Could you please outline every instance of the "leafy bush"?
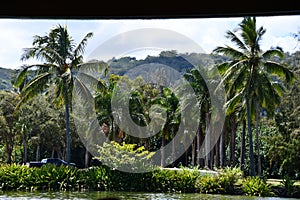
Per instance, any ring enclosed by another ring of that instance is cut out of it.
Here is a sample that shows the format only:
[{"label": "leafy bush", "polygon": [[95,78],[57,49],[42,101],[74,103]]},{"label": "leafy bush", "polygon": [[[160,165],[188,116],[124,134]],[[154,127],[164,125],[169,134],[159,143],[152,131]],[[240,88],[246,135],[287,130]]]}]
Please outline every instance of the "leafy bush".
[{"label": "leafy bush", "polygon": [[271,194],[270,186],[265,180],[260,178],[261,177],[256,176],[252,176],[250,177],[244,178],[242,182],[243,191],[246,195],[253,196],[270,196]]},{"label": "leafy bush", "polygon": [[0,169],[0,189],[3,190],[22,189],[29,189],[28,186],[34,184],[34,179],[32,179],[31,174],[33,170],[32,169],[27,167],[28,166],[23,166],[16,164],[13,164],[9,165],[1,165]]},{"label": "leafy bush", "polygon": [[39,168],[36,168],[33,172],[31,176],[35,181],[34,188],[38,190],[67,190],[74,189],[79,187],[79,183],[80,177],[78,169],[73,167],[65,166],[58,166],[51,164],[46,164]]},{"label": "leafy bush", "polygon": [[284,190],[284,195],[289,197],[294,196],[292,195],[296,192],[296,188],[294,184],[297,181],[293,180],[290,176],[284,176],[284,178],[281,182],[281,184],[283,187],[285,191]]},{"label": "leafy bush", "polygon": [[106,167],[102,166],[100,167],[93,167],[86,169],[81,170],[79,183],[80,189],[85,189],[103,191],[108,190],[109,185],[109,181],[108,170]]},{"label": "leafy bush", "polygon": [[183,168],[179,168],[181,169],[175,170],[159,169],[153,172],[153,180],[155,187],[155,191],[160,192],[193,192],[197,191],[196,182],[200,175],[199,171],[195,168],[196,169]]},{"label": "leafy bush", "polygon": [[111,168],[124,171],[131,172],[139,172],[150,171],[154,169],[150,162],[151,157],[153,156],[155,152],[150,152],[146,150],[144,146],[138,147],[137,148],[137,144],[128,144],[124,143],[120,144],[114,141],[109,142],[111,143],[104,143],[103,146],[99,146],[98,149],[99,156],[95,158],[99,159],[102,163],[109,163]]},{"label": "leafy bush", "polygon": [[216,175],[208,175],[202,176],[198,179],[197,183],[197,187],[199,188],[200,193],[220,193],[224,194],[225,193],[227,194],[234,193],[234,184],[243,176],[242,171],[238,168],[225,168],[218,171],[220,172]]}]

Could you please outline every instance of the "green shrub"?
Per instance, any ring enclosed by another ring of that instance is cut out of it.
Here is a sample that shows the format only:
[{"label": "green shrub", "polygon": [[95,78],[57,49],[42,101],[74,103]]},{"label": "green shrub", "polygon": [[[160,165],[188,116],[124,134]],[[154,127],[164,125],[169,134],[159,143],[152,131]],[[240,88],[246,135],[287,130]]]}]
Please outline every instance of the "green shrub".
[{"label": "green shrub", "polygon": [[218,171],[220,172],[216,175],[209,175],[201,176],[197,181],[197,186],[199,189],[200,193],[215,193],[226,194],[230,194],[234,193],[234,184],[242,177],[242,173],[240,169],[238,168],[225,168]]},{"label": "green shrub", "polygon": [[138,147],[137,144],[128,144],[124,143],[120,144],[114,141],[109,142],[111,143],[104,143],[103,146],[99,146],[98,148],[98,152],[99,156],[95,158],[99,159],[103,163],[109,163],[111,168],[124,171],[131,172],[139,172],[152,171],[154,168],[150,162],[151,158],[155,153],[156,152],[151,152],[147,150],[146,151],[144,146]]},{"label": "green shrub", "polygon": [[81,170],[79,183],[80,189],[85,189],[92,190],[103,191],[108,190],[109,185],[109,181],[108,170],[106,167],[102,166],[100,167],[92,167],[87,169]]},{"label": "green shrub", "polygon": [[289,176],[284,176],[283,180],[281,182],[282,187],[283,185],[284,191],[284,196],[288,196],[289,197],[294,196],[292,195],[296,192],[296,188],[294,184],[295,184],[296,180],[294,180]]},{"label": "green shrub", "polygon": [[63,190],[78,189],[79,187],[80,176],[77,168],[66,166],[58,166],[51,164],[46,164],[39,168],[37,168],[33,171],[32,176],[35,180],[34,188],[38,190]]},{"label": "green shrub", "polygon": [[246,195],[253,196],[270,196],[271,194],[270,190],[270,186],[265,180],[260,178],[261,177],[255,176],[250,176],[252,177],[247,177],[242,180],[242,183],[243,191]]},{"label": "green shrub", "polygon": [[26,166],[24,166],[16,164],[12,164],[10,165],[1,165],[0,170],[0,189],[3,190],[23,189],[25,188],[28,189],[28,186],[33,184],[35,180],[32,180],[30,175],[32,170]]}]

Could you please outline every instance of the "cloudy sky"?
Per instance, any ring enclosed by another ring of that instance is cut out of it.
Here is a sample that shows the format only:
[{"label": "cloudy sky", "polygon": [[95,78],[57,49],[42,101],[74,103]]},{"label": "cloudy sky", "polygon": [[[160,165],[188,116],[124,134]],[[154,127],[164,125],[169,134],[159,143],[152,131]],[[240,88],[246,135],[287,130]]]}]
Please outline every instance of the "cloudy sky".
[{"label": "cloudy sky", "polygon": [[[154,55],[158,53],[162,50],[169,50],[173,48],[180,48],[179,52],[202,52],[209,53],[218,46],[222,46],[230,43],[224,36],[227,30],[234,30],[243,19],[239,17],[232,17],[228,18],[220,18],[156,19],[108,20],[84,19],[80,20],[64,19],[10,19],[0,18],[0,67],[11,68],[15,69],[25,64],[30,64],[38,62],[33,59],[22,63],[20,59],[24,48],[31,47],[33,36],[38,35],[42,36],[48,34],[49,30],[59,24],[66,25],[76,44],[89,32],[93,32],[94,36],[88,41],[85,54],[85,59],[92,58],[95,54],[100,60],[99,56],[105,60],[115,56],[115,57],[127,55],[134,56],[139,59],[148,54]],[[266,30],[261,45],[263,50],[276,46],[282,47],[284,51],[292,53],[300,49],[292,35],[300,30],[300,15],[292,15],[288,16],[273,16],[257,17],[257,27],[263,26]]]}]

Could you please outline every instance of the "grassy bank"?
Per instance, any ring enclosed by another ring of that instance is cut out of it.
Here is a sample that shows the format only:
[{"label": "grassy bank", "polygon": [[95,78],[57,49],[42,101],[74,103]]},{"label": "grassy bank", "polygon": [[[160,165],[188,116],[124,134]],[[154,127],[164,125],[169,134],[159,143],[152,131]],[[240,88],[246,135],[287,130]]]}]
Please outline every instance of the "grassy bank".
[{"label": "grassy bank", "polygon": [[0,168],[0,190],[4,191],[11,190],[23,190],[32,191],[37,190],[60,191],[69,191],[73,190],[82,191],[88,190],[97,191],[123,191],[146,192],[170,192],[193,193],[232,194],[259,196],[279,196],[300,197],[300,186],[293,183],[296,183],[291,180],[275,185],[257,177],[244,177],[240,170],[235,168],[231,169],[228,168],[220,170],[215,174],[202,173],[197,169],[191,169],[183,168],[179,170],[157,169],[147,173],[127,173],[115,170],[112,170],[105,166],[86,169],[80,169],[69,167],[58,167],[51,165],[46,165],[40,168],[30,168],[23,166],[14,164],[12,165],[2,165]]}]

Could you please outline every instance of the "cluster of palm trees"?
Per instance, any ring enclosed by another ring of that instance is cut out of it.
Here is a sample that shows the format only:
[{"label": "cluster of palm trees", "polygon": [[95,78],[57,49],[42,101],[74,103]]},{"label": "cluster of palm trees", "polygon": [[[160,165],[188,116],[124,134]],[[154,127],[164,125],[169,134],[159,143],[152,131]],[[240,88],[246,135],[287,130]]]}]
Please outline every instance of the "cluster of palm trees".
[{"label": "cluster of palm trees", "polygon": [[[283,58],[283,51],[278,47],[265,51],[260,48],[260,42],[266,30],[262,27],[256,29],[256,17],[245,17],[239,25],[239,28],[237,32],[227,31],[226,36],[236,46],[234,47],[228,46],[216,48],[212,53],[222,54],[232,59],[218,66],[219,72],[221,73],[226,89],[226,94],[228,99],[227,104],[227,115],[235,115],[237,121],[243,122],[246,118],[247,123],[249,143],[250,167],[250,175],[255,175],[255,165],[253,153],[252,128],[252,121],[255,120],[256,124],[256,138],[258,142],[258,130],[259,116],[263,109],[271,116],[274,114],[275,108],[279,105],[281,97],[285,88],[286,84],[292,84],[295,79],[293,72],[279,60]],[[257,173],[261,173],[259,167]],[[258,155],[258,163],[260,158]],[[261,166],[259,162],[257,166]]]},{"label": "cluster of palm trees", "polygon": [[[254,123],[257,129],[262,110],[267,112],[268,116],[272,116],[279,103],[286,86],[294,81],[294,74],[280,61],[283,57],[283,52],[279,47],[264,51],[260,47],[260,42],[266,30],[262,27],[257,29],[255,17],[244,17],[236,32],[230,30],[226,32],[226,37],[231,40],[234,46],[217,47],[212,53],[226,56],[229,60],[217,66],[222,78],[222,83],[225,87],[227,100],[225,105],[226,111],[226,118],[224,128],[230,124],[231,128],[236,127],[238,123],[247,124],[248,130],[250,165],[250,175],[256,175],[253,149],[252,128]],[[108,65],[104,62],[96,61],[84,63],[82,56],[88,40],[93,34],[89,33],[76,45],[67,30],[66,26],[59,25],[50,31],[48,35],[44,36],[35,36],[31,48],[24,49],[24,53],[21,58],[23,60],[34,58],[40,59],[43,63],[23,67],[15,81],[14,86],[18,88],[20,93],[20,105],[36,95],[45,92],[47,88],[55,86],[56,96],[54,103],[58,105],[64,104],[66,115],[66,160],[70,163],[70,147],[69,112],[74,84],[75,83],[83,88],[81,92],[85,92],[85,87],[76,74],[81,67],[94,68],[104,71],[108,69]],[[191,83],[197,94],[198,100],[202,102],[201,109],[206,115],[206,126],[211,118],[211,107],[209,93],[205,83],[201,75],[197,69],[193,69],[185,74],[185,78]],[[206,155],[207,163],[211,163],[212,155]],[[222,148],[223,144],[219,144],[219,151],[225,151]],[[198,142],[198,153],[200,150],[200,139]],[[256,131],[256,138],[258,142],[258,128]],[[34,74],[29,70],[34,68]],[[87,74],[84,78],[89,78]],[[220,158],[221,162],[225,158]]]}]

